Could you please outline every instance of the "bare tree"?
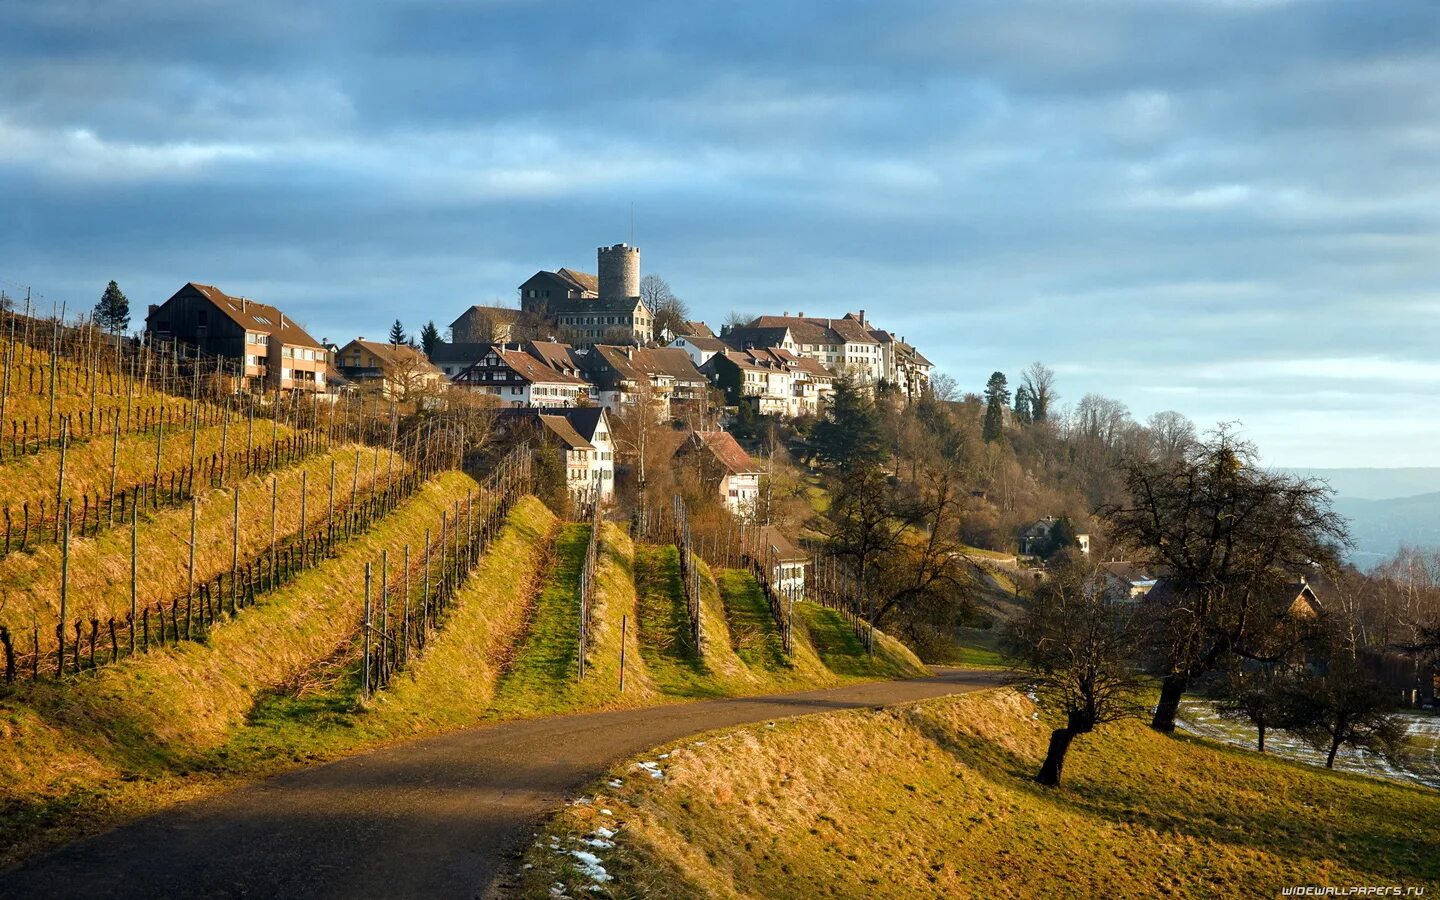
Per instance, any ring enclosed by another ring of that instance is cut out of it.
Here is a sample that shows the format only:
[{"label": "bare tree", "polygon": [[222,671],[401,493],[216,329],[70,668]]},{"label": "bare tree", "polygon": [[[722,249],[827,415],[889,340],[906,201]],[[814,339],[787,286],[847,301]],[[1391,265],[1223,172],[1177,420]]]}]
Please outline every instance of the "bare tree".
[{"label": "bare tree", "polygon": [[1146,423],[1151,435],[1156,453],[1164,460],[1172,460],[1180,458],[1193,447],[1198,438],[1198,433],[1194,423],[1182,414],[1175,411],[1161,411],[1150,416]]},{"label": "bare tree", "polygon": [[1052,787],[1061,783],[1065,758],[1075,738],[1107,723],[1137,712],[1130,698],[1139,684],[1135,650],[1140,643],[1144,623],[1135,613],[1135,605],[1112,596],[1102,571],[1078,563],[1062,570],[1039,587],[1028,610],[1005,627],[1004,644],[1026,682],[1032,685],[1044,714],[1062,723],[1052,731],[1045,759],[1034,780]]},{"label": "bare tree", "polygon": [[1058,400],[1058,395],[1055,390],[1055,372],[1037,360],[1024,369],[1021,374],[1021,387],[1026,390],[1029,399],[1032,419],[1036,424],[1048,421],[1050,414]]},{"label": "bare tree", "polygon": [[1338,569],[1340,548],[1349,542],[1344,520],[1331,509],[1328,485],[1265,470],[1257,464],[1255,448],[1222,428],[1180,460],[1167,462],[1139,459],[1126,463],[1125,478],[1129,501],[1101,508],[1113,543],[1168,569],[1170,588],[1147,605],[1156,617],[1158,651],[1164,673],[1152,727],[1164,732],[1173,731],[1180,700],[1194,678],[1212,670],[1229,653],[1256,655],[1256,638],[1271,635],[1276,625],[1288,617],[1292,600],[1276,589],[1317,566],[1331,573]]},{"label": "bare tree", "polygon": [[652,273],[643,277],[640,283],[640,297],[652,314],[653,333],[658,336],[665,329],[676,335],[685,333],[689,316],[688,307],[682,299],[675,295],[667,281],[657,274]]},{"label": "bare tree", "polygon": [[942,372],[935,375],[930,381],[930,390],[936,399],[945,402],[953,402],[959,400],[961,393],[958,383],[954,377],[947,373]]},{"label": "bare tree", "polygon": [[754,317],[744,312],[736,310],[729,311],[722,321],[722,332],[735,328],[739,328],[748,326],[750,322],[754,320]]}]

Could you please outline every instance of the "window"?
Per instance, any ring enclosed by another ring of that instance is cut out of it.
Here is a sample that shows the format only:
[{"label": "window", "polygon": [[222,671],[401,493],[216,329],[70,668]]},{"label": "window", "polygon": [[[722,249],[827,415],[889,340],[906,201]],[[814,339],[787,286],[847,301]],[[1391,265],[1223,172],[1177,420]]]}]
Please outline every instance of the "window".
[{"label": "window", "polygon": [[256,315],[253,317],[255,321],[265,325],[272,325],[273,323],[266,317],[262,315]]}]

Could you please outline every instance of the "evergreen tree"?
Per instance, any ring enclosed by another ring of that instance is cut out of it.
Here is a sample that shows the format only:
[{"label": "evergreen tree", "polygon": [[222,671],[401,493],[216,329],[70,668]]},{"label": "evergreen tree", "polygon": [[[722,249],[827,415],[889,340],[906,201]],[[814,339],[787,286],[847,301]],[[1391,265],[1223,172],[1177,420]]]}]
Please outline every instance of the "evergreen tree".
[{"label": "evergreen tree", "polygon": [[1022,425],[1029,425],[1035,422],[1033,397],[1028,387],[1023,385],[1016,390],[1014,407],[1016,420]]},{"label": "evergreen tree", "polygon": [[888,456],[879,413],[874,404],[847,375],[835,381],[833,396],[823,418],[812,429],[811,438],[817,455],[822,462],[839,469],[846,470],[870,467],[882,462]]},{"label": "evergreen tree", "polygon": [[389,334],[389,343],[395,346],[399,346],[408,342],[408,336],[400,320],[398,318],[391,326]]},{"label": "evergreen tree", "polygon": [[97,324],[106,331],[119,334],[128,329],[130,318],[128,300],[115,281],[111,279],[95,308],[95,316]]},{"label": "evergreen tree", "polygon": [[1010,404],[1010,393],[1005,375],[998,371],[993,373],[987,383],[984,393],[986,404],[983,432],[984,441],[991,442],[999,440],[1003,435],[1004,409]]},{"label": "evergreen tree", "polygon": [[420,335],[420,339],[423,350],[427,357],[432,355],[436,345],[440,342],[441,338],[439,331],[432,319],[426,323],[423,327]]}]

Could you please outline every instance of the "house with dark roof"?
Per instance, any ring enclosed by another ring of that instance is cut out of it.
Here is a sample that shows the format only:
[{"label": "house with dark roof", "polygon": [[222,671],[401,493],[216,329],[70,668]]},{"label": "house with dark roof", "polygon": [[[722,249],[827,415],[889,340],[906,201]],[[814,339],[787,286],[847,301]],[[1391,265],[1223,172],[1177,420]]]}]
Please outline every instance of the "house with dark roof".
[{"label": "house with dark roof", "polygon": [[603,503],[611,499],[614,492],[615,448],[608,412],[602,407],[561,409],[510,409],[499,412],[499,426],[513,438],[524,438],[558,447],[562,453],[567,486],[572,498],[579,502],[597,500]]},{"label": "house with dark roof", "polygon": [[747,518],[753,515],[759,495],[759,479],[763,471],[728,431],[694,431],[678,449],[675,457],[677,466],[695,465],[702,484],[717,491],[724,506],[734,514]]},{"label": "house with dark roof", "polygon": [[246,298],[228,295],[214,286],[189,282],[162,304],[150,306],[146,319],[147,337],[179,340],[236,363],[246,388],[250,390],[319,393],[327,393],[325,374],[331,354],[291,317],[275,307]]},{"label": "house with dark roof", "polygon": [[433,394],[449,385],[449,380],[423,353],[407,345],[399,345],[367,340],[362,337],[357,337],[335,353],[335,363],[346,381],[360,390],[371,389],[386,399],[406,401]]},{"label": "house with dark roof", "polygon": [[489,305],[472,305],[450,324],[452,341],[460,343],[503,343],[515,340],[517,328],[523,314],[518,309]]},{"label": "house with dark roof", "polygon": [[[1321,615],[1324,610],[1318,595],[1307,578],[1303,575],[1260,589],[1258,597],[1260,610],[1283,611],[1290,617],[1296,619],[1313,619]],[[1186,598],[1186,590],[1172,577],[1162,575],[1143,597],[1146,603],[1174,603]]]},{"label": "house with dark roof", "polygon": [[[553,367],[518,344],[498,344],[492,346],[479,360],[453,377],[452,384],[458,388],[493,395],[505,407],[536,407],[559,408],[572,407],[593,403],[596,399],[592,385],[577,375]],[[559,354],[548,347],[540,350],[558,358]],[[532,347],[549,342],[530,342]]]},{"label": "house with dark roof", "polygon": [[449,380],[458,374],[484,357],[495,344],[488,342],[438,342],[432,347],[429,358]]}]

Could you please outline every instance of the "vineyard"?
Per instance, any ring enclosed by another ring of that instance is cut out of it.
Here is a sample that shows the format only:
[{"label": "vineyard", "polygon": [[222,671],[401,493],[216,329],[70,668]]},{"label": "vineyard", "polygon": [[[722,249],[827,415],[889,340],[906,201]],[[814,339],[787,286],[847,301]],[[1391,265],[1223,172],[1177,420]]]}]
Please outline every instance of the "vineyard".
[{"label": "vineyard", "polygon": [[7,442],[0,453],[0,497],[5,531],[0,554],[0,729],[7,746],[0,763],[0,866],[46,845],[187,797],[387,741],[493,720],[833,684],[849,679],[918,674],[923,668],[899,643],[869,630],[842,602],[798,603],[772,590],[752,539],[741,533],[695,540],[679,503],[634,523],[608,521],[592,505],[575,521],[561,521],[531,494],[531,452],[525,445],[473,453],[485,423],[463,410],[408,411],[351,396],[332,400],[239,394],[224,363],[178,346],[132,345],[76,324],[0,315]]}]

